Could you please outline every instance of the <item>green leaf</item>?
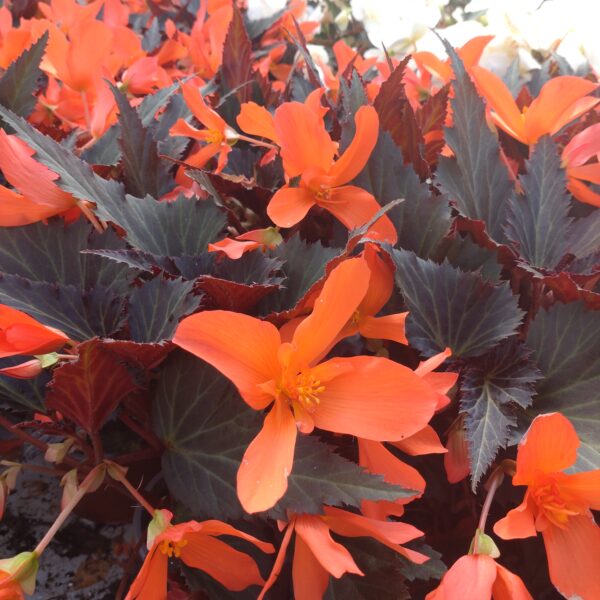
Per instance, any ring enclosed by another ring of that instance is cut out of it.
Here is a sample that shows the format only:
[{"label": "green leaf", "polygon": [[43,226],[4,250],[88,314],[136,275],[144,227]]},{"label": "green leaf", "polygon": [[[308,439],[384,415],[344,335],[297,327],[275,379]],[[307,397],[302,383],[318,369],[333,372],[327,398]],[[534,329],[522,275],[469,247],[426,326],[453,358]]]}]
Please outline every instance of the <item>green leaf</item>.
[{"label": "green leaf", "polygon": [[264,299],[259,306],[261,314],[280,312],[292,309],[301,301],[315,284],[325,276],[325,267],[340,251],[334,248],[326,248],[319,243],[309,244],[302,241],[297,234],[271,252],[271,256],[283,262],[279,272],[286,278],[283,282],[282,289]]},{"label": "green leaf", "polygon": [[194,281],[185,282],[181,279],[167,280],[157,277],[132,290],[129,300],[129,315],[128,320],[132,340],[136,342],[157,342],[171,338],[180,319],[194,311],[200,303],[200,296],[193,296]]},{"label": "green leaf", "polygon": [[134,248],[159,256],[170,256],[197,255],[206,253],[208,244],[217,240],[226,224],[225,215],[209,200],[201,200],[189,199],[183,196],[172,202],[161,202],[149,197],[142,199],[127,196],[126,200],[119,205],[119,213],[114,212],[113,220],[127,231],[126,239]]},{"label": "green leaf", "polygon": [[372,193],[382,206],[395,199],[405,199],[402,203],[389,212],[388,216],[394,224],[398,233],[398,246],[414,252],[422,258],[430,258],[451,226],[450,209],[447,199],[443,196],[436,196],[431,193],[427,184],[420,181],[412,166],[403,164],[402,154],[388,132],[381,132],[376,145],[364,169],[352,183]]},{"label": "green leaf", "polygon": [[48,32],[45,32],[30,48],[26,50],[13,62],[9,66],[0,80],[0,104],[23,117],[28,117],[35,105],[36,100],[34,96],[41,73],[39,66],[47,45],[48,37]]},{"label": "green leaf", "polygon": [[394,250],[392,255],[396,268],[396,280],[410,312],[407,321],[407,337],[412,345],[428,356],[441,352],[447,347],[451,347],[454,357],[472,357],[481,355],[499,342],[515,333],[523,314],[507,283],[494,285],[477,274],[464,272],[445,262],[440,264],[420,259],[411,252]]},{"label": "green leaf", "polygon": [[35,281],[73,285],[85,290],[100,286],[107,287],[118,293],[126,290],[130,286],[127,277],[127,268],[82,251],[100,248],[115,251],[125,248],[125,244],[110,228],[99,235],[88,222],[82,219],[65,226],[63,219],[52,219],[47,224],[39,223],[13,228],[0,228],[0,272],[16,275]]},{"label": "green leaf", "polygon": [[495,283],[499,281],[502,268],[498,262],[496,252],[478,245],[473,241],[470,235],[463,237],[459,234],[455,234],[453,238],[444,240],[443,255],[451,265],[465,271],[477,272],[485,279]]},{"label": "green leaf", "polygon": [[260,414],[246,406],[233,386],[213,368],[190,354],[178,351],[171,354],[161,367],[153,398],[153,414],[154,430],[164,442],[167,449],[163,456],[163,472],[169,489],[176,499],[184,504],[199,517],[225,519],[240,518],[245,514],[237,498],[236,485],[236,474],[245,450],[260,429],[262,422]]},{"label": "green leaf", "polygon": [[45,325],[60,329],[73,340],[80,341],[96,336],[109,337],[123,326],[125,300],[106,287],[97,287],[87,290],[71,285],[32,281],[16,275],[0,274],[0,302],[27,313]]},{"label": "green leaf", "polygon": [[452,107],[454,123],[452,128],[446,128],[446,142],[453,151],[454,158],[440,156],[437,173],[437,178],[443,189],[456,204],[461,214],[471,219],[484,221],[488,235],[497,242],[501,242],[506,238],[503,231],[508,201],[514,189],[507,170],[500,157],[500,149],[497,137],[490,130],[485,119],[485,106],[469,77],[462,62],[450,45],[444,42],[447,51],[450,56],[455,77],[453,84],[454,96],[450,101]]},{"label": "green leaf", "polygon": [[461,392],[461,408],[466,414],[465,421],[471,466],[471,478],[473,491],[495,457],[499,449],[506,446],[510,435],[510,429],[516,426],[517,422],[515,412],[518,407],[525,409],[532,403],[535,382],[542,376],[530,359],[530,350],[513,339],[503,343],[481,357],[468,362],[463,371],[460,388]]},{"label": "green leaf", "polygon": [[288,510],[296,513],[321,514],[323,504],[336,506],[347,505],[359,507],[362,500],[385,500],[392,501],[413,496],[416,492],[384,481],[382,476],[371,474],[355,463],[336,454],[333,448],[312,436],[299,435],[296,444],[293,468],[288,480],[288,489],[283,497],[268,514],[277,518],[284,518]]},{"label": "green leaf", "polygon": [[544,136],[537,143],[533,149],[530,160],[526,162],[527,173],[519,178],[523,191],[523,195],[513,195],[510,202],[507,218],[506,235],[516,246],[516,250],[522,259],[535,268],[555,269],[568,251],[569,237],[572,220],[568,215],[570,207],[569,195],[566,190],[566,177],[560,163],[560,158],[555,144],[549,136]]},{"label": "green leaf", "polygon": [[582,444],[579,450],[579,466],[586,470],[600,468],[600,313],[587,310],[582,302],[556,304],[547,311],[540,311],[531,325],[526,342],[533,351],[533,356],[544,377],[536,386],[537,395],[533,407],[534,415],[557,411],[565,415],[574,424]]},{"label": "green leaf", "polygon": [[159,159],[157,141],[151,128],[144,126],[138,112],[130,105],[128,100],[114,85],[110,84],[119,112],[119,142],[122,152],[122,159],[126,188],[132,194],[138,197],[149,195],[156,199],[160,198],[171,187],[172,179],[169,174],[167,166]]}]

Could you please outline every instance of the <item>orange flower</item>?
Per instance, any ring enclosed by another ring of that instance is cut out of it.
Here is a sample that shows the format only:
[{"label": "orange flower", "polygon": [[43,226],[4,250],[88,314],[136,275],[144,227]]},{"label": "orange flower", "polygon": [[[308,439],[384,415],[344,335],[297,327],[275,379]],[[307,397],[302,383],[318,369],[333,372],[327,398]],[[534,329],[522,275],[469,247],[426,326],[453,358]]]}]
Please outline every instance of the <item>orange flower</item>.
[{"label": "orange flower", "polygon": [[[389,483],[402,486],[416,491],[413,497],[401,498],[393,502],[385,500],[375,501],[362,501],[361,510],[366,516],[382,520],[392,515],[401,516],[404,512],[404,505],[421,496],[425,489],[427,483],[418,471],[398,458],[381,443],[363,439],[358,439],[359,457],[359,464],[372,473],[383,475],[385,481]],[[436,453],[445,453],[446,449],[442,446],[437,434],[429,425],[422,430],[399,442],[390,442],[391,445],[412,456]]]},{"label": "orange flower", "polygon": [[528,592],[522,580],[516,575],[498,563],[490,556],[483,554],[461,556],[442,578],[440,585],[426,596],[426,600],[485,600],[532,600],[532,596]]},{"label": "orange flower", "polygon": [[408,344],[405,333],[405,323],[408,312],[392,314],[379,317],[375,316],[384,306],[390,298],[394,289],[394,276],[392,268],[388,265],[378,253],[374,244],[367,244],[363,253],[364,258],[371,272],[368,290],[355,312],[351,320],[340,334],[340,338],[347,337],[360,333],[363,337],[371,339],[382,339],[391,340],[401,344]]},{"label": "orange flower", "polygon": [[525,538],[542,533],[547,555],[551,581],[564,597],[580,597],[584,600],[595,600],[600,597],[600,529],[596,524],[590,511],[600,509],[600,469],[591,471],[569,474],[562,472],[575,463],[580,443],[576,431],[568,419],[557,412],[536,417],[518,447],[516,472],[513,478],[513,485],[528,485],[523,502],[520,506],[512,510],[494,526],[495,533],[504,539]]},{"label": "orange flower", "polygon": [[208,244],[208,252],[222,252],[233,260],[238,259],[247,252],[259,248],[264,250],[267,248],[272,249],[278,245],[283,241],[278,229],[273,227],[249,231],[234,238],[226,238],[213,244]]},{"label": "orange flower", "polygon": [[328,587],[329,575],[339,579],[346,573],[364,575],[346,548],[332,539],[330,531],[345,537],[371,537],[412,561],[421,564],[430,558],[425,555],[400,545],[423,535],[421,531],[409,524],[372,519],[334,507],[324,506],[324,515],[312,515],[304,514],[292,515],[287,525],[286,531],[271,573],[258,598],[261,600],[278,578],[292,534],[295,530],[296,535],[292,571],[295,600],[320,600]]},{"label": "orange flower", "polygon": [[[338,144],[332,141],[324,126],[322,112],[315,107],[314,99],[320,97],[321,90],[318,96],[311,95],[311,103],[287,102],[278,107],[274,116],[252,103],[243,106],[237,121],[241,128],[250,133],[271,139],[280,146],[284,169],[288,179],[300,176],[299,187],[284,186],[273,195],[266,212],[276,225],[289,228],[301,221],[313,206],[319,206],[330,212],[350,230],[366,224],[381,208],[376,199],[367,191],[357,187],[345,185],[359,174],[367,162],[379,136],[379,120],[375,109],[370,106],[362,106],[355,115],[356,133],[352,141],[343,154],[335,161]],[[398,236],[392,223],[385,214],[373,227],[372,232],[394,244]]]},{"label": "orange flower", "polygon": [[0,168],[7,181],[21,193],[0,186],[0,226],[20,226],[36,222],[64,212],[76,206],[79,201],[70,194],[61,190],[54,182],[58,176],[32,158],[34,152],[23,142],[13,135],[7,135],[4,131],[0,131]]},{"label": "orange flower", "polygon": [[330,359],[319,364],[366,294],[370,275],[366,262],[359,257],[344,261],[332,271],[315,303],[313,312],[296,327],[290,342],[282,342],[281,334],[274,325],[246,315],[224,311],[208,311],[190,316],[179,323],[173,342],[208,362],[233,381],[245,401],[256,410],[262,410],[272,404],[261,431],[247,449],[237,476],[238,495],[245,510],[251,513],[269,509],[284,495],[292,468],[297,428],[303,433],[310,433],[314,427],[378,441],[399,440],[420,430],[427,424],[438,404],[438,393],[410,369],[385,358],[362,356]]},{"label": "orange flower", "polygon": [[44,354],[59,349],[70,339],[57,329],[45,326],[26,314],[8,306],[0,304],[0,358],[18,355],[29,355]]},{"label": "orange flower", "polygon": [[12,578],[11,574],[0,570],[0,600],[24,600],[25,596],[19,582]]},{"label": "orange flower", "polygon": [[253,544],[266,553],[274,552],[273,546],[218,520],[210,520],[202,522],[190,521],[175,525],[170,525],[172,514],[167,510],[155,510],[155,516],[148,529],[148,541],[149,551],[143,564],[127,595],[125,600],[146,600],[167,599],[167,575],[169,558],[177,557],[188,566],[202,570],[218,581],[229,590],[240,591],[252,585],[262,585],[264,581],[253,558],[246,554],[234,549],[217,537],[222,535],[231,536],[243,539]]},{"label": "orange flower", "polygon": [[192,82],[188,82],[182,86],[183,96],[188,106],[198,121],[204,125],[206,129],[198,129],[190,125],[183,119],[179,119],[170,130],[170,135],[189,137],[206,143],[207,144],[187,158],[186,163],[199,168],[204,166],[211,157],[219,153],[216,172],[220,172],[226,166],[227,156],[231,150],[231,143],[237,141],[239,135],[230,127],[220,115],[206,104],[196,84]]},{"label": "orange flower", "polygon": [[496,125],[516,139],[527,145],[533,145],[543,135],[556,133],[563,127],[585,113],[596,105],[600,99],[587,96],[597,88],[599,85],[577,76],[562,76],[554,78],[545,83],[536,99],[522,110],[518,107],[508,88],[498,76],[480,66],[472,66],[469,71],[478,89],[491,109],[491,115]]},{"label": "orange flower", "polygon": [[[565,147],[562,154],[562,163],[566,169],[567,181],[567,189],[580,201],[600,207],[600,194],[594,191],[584,184],[585,181],[595,184],[600,184],[600,164],[597,159],[600,154],[600,123],[589,127],[573,137]],[[587,164],[592,157],[597,161]]]}]

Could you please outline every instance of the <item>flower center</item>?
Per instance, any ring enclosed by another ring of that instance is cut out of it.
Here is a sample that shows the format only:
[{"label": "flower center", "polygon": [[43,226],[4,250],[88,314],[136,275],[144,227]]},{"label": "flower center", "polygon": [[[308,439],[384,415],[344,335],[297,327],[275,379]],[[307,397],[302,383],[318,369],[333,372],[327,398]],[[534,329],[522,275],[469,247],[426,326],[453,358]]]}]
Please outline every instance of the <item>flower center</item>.
[{"label": "flower center", "polygon": [[329,188],[322,185],[318,188],[318,189],[314,191],[315,198],[317,202],[322,201],[326,201],[330,200],[330,190]]},{"label": "flower center", "polygon": [[536,503],[542,513],[548,521],[562,528],[565,527],[570,517],[581,513],[577,506],[567,500],[561,493],[559,485],[554,480],[535,488],[531,492]]},{"label": "flower center", "polygon": [[186,539],[174,542],[169,540],[164,540],[160,542],[159,546],[159,550],[170,558],[174,557],[180,557],[181,553],[181,549],[187,545],[188,541]]},{"label": "flower center", "polygon": [[325,387],[321,383],[314,375],[310,373],[298,373],[295,377],[289,384],[281,387],[281,392],[289,399],[292,406],[296,403],[300,405],[303,409],[309,413],[314,413],[320,402],[318,395],[325,391]]},{"label": "flower center", "polygon": [[205,141],[210,144],[215,143],[222,143],[224,140],[224,136],[220,131],[216,130],[207,130],[205,137]]}]

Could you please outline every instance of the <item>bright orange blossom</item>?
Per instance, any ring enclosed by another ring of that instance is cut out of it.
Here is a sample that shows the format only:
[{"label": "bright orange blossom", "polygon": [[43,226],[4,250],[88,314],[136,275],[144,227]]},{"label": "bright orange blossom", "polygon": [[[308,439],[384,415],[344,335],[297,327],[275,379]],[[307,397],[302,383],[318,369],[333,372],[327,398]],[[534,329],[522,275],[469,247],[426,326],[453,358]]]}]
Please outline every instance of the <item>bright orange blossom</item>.
[{"label": "bright orange blossom", "polygon": [[237,478],[238,495],[245,510],[251,513],[270,509],[287,490],[287,479],[292,469],[297,428],[303,433],[310,433],[314,427],[378,441],[399,440],[420,430],[427,424],[438,404],[438,392],[410,369],[386,358],[361,356],[321,361],[366,294],[370,277],[369,268],[362,258],[353,258],[343,262],[332,271],[315,303],[313,312],[296,327],[290,342],[283,342],[279,330],[270,323],[242,314],[225,311],[205,311],[186,318],[178,325],[173,342],[208,362],[233,381],[245,401],[256,410],[262,410],[273,404],[261,431],[246,450]]}]

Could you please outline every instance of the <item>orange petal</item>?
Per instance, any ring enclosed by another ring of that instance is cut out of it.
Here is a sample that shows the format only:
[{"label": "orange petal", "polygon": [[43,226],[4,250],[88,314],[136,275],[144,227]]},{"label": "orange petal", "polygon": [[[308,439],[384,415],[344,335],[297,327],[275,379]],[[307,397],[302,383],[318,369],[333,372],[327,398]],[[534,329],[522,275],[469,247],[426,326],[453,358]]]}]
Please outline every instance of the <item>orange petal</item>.
[{"label": "orange petal", "polygon": [[534,516],[532,509],[532,505],[533,501],[530,500],[527,493],[521,505],[509,511],[506,516],[495,523],[493,529],[495,534],[504,539],[521,539],[537,535]]},{"label": "orange petal", "polygon": [[377,142],[379,131],[379,119],[375,108],[371,106],[361,106],[355,115],[356,132],[350,144],[328,172],[328,176],[332,178],[331,187],[338,187],[354,179],[362,170],[366,164]]},{"label": "orange petal", "polygon": [[176,529],[182,526],[183,530],[183,534],[180,539],[182,539],[190,532],[200,532],[205,535],[210,535],[215,536],[226,535],[240,538],[254,545],[266,553],[273,553],[274,549],[273,545],[265,542],[236,528],[229,524],[218,520],[208,520],[199,523],[195,521],[187,522],[183,524],[173,526],[169,530],[169,537],[173,537]]},{"label": "orange petal", "polygon": [[577,450],[580,444],[576,431],[570,421],[560,413],[552,413],[537,416],[533,421],[529,429],[519,444],[517,456],[517,469],[513,481],[513,485],[528,485],[535,477],[537,473],[552,473],[562,471],[573,465],[577,458]]},{"label": "orange petal", "polygon": [[530,105],[525,116],[525,131],[528,144],[532,144],[543,135],[556,133],[565,125],[593,107],[600,100],[592,98],[587,98],[581,103],[577,102],[595,90],[599,86],[592,82],[576,76],[559,76],[548,81],[542,88],[538,96]]},{"label": "orange petal", "polygon": [[[359,455],[359,465],[366,468],[371,473],[383,475],[386,482],[404,487],[422,493],[425,489],[426,484],[424,479],[415,468],[403,462],[395,456],[381,443],[363,439],[358,439]],[[401,499],[406,503],[407,499]]]},{"label": "orange petal", "polygon": [[394,341],[401,344],[407,345],[408,343],[405,332],[405,322],[409,312],[404,312],[378,317],[366,316],[359,320],[359,331],[362,336],[369,339],[384,339]]},{"label": "orange petal", "polygon": [[199,122],[209,129],[218,131],[224,134],[227,125],[220,115],[208,106],[202,96],[196,84],[190,81],[186,83],[182,86],[182,94],[186,103]]},{"label": "orange petal", "polygon": [[600,469],[597,470],[572,474],[567,474],[559,480],[560,490],[572,497],[574,497],[582,504],[594,510],[600,510]]},{"label": "orange petal", "polygon": [[233,260],[239,259],[244,254],[257,248],[261,247],[261,243],[250,241],[244,241],[228,238],[226,238],[215,243],[208,244],[208,252],[222,252],[229,258]]},{"label": "orange petal", "polygon": [[401,441],[392,442],[393,446],[412,456],[417,456],[429,454],[439,454],[446,453],[447,449],[443,446],[437,432],[430,426],[428,425],[411,436]]},{"label": "orange petal", "polygon": [[147,555],[141,568],[130,588],[125,600],[159,600],[165,598],[167,593],[167,576],[168,560],[167,555],[162,553],[158,548],[156,542]]},{"label": "orange petal", "polygon": [[[343,186],[330,190],[330,195],[328,199],[320,199],[316,202],[331,213],[350,230],[356,229],[370,221],[382,208],[373,195],[363,189],[353,186]],[[379,239],[394,244],[397,240],[397,233],[393,224],[387,215],[383,215],[371,228],[370,232],[376,234]]]},{"label": "orange petal", "polygon": [[575,178],[597,184],[600,184],[600,163],[594,163],[573,167],[569,167],[567,170],[567,175]]},{"label": "orange petal", "polygon": [[569,178],[567,188],[572,195],[577,199],[582,202],[600,207],[600,194],[593,191],[583,183],[572,178]]},{"label": "orange petal", "polygon": [[[294,600],[321,600],[329,584],[329,574],[317,559],[309,547],[298,534],[295,543],[292,571],[292,575],[294,594]],[[340,544],[335,544],[342,548],[347,552]]]},{"label": "orange petal", "polygon": [[266,417],[263,427],[248,447],[245,453],[237,475],[237,488],[240,501],[243,507],[247,512],[252,513],[268,510],[284,495],[288,485],[287,480],[292,469],[297,429],[293,415],[288,405],[283,401],[277,400]]},{"label": "orange petal", "polygon": [[236,119],[239,126],[246,133],[257,136],[266,138],[278,144],[278,138],[275,129],[275,125],[274,118],[266,108],[253,102],[246,102],[241,105],[241,110]]},{"label": "orange petal", "polygon": [[319,394],[320,402],[313,416],[316,427],[330,431],[348,434],[377,441],[393,441],[402,439],[411,435],[422,429],[430,420],[437,404],[437,394],[408,368],[400,364],[382,357],[359,356],[347,358],[334,358],[322,365],[340,363],[353,366],[353,370],[328,382],[323,392]]},{"label": "orange petal", "polygon": [[509,90],[502,80],[495,74],[479,66],[473,66],[468,70],[475,83],[479,92],[485,99],[490,107],[494,112],[494,118],[498,125],[513,137],[527,144],[525,126],[525,122],[521,113]]},{"label": "orange petal", "polygon": [[225,586],[228,590],[239,591],[253,585],[263,585],[264,581],[253,558],[246,554],[234,549],[224,542],[216,538],[198,532],[186,534],[185,539],[188,543],[181,548],[181,560],[187,565],[205,572]]},{"label": "orange petal", "polygon": [[257,600],[262,600],[267,592],[275,583],[282,569],[286,556],[286,552],[294,530],[295,520],[294,520],[289,523],[287,527],[272,568],[271,572],[260,593]]},{"label": "orange petal", "polygon": [[325,522],[333,532],[346,537],[371,537],[412,561],[421,564],[430,558],[421,553],[405,548],[400,545],[423,535],[422,531],[407,523],[376,520],[337,508],[324,505]]},{"label": "orange petal", "polygon": [[562,154],[562,161],[570,167],[574,167],[583,165],[591,158],[600,154],[600,123],[591,126],[574,136],[564,148]]},{"label": "orange petal", "polygon": [[313,194],[307,189],[303,187],[293,188],[288,186],[284,186],[273,195],[267,208],[267,214],[275,224],[281,227],[291,227],[301,221],[315,204],[315,199]]},{"label": "orange petal", "polygon": [[340,331],[351,318],[367,291],[370,274],[366,263],[361,258],[353,258],[344,261],[333,269],[327,278],[323,287],[315,302],[313,312],[297,326],[292,339],[292,344],[294,348],[293,359],[300,370],[310,365],[316,361],[328,350]]},{"label": "orange petal", "polygon": [[485,36],[476,36],[464,44],[457,52],[466,67],[470,67],[478,63],[484,50],[494,37],[493,35],[489,35]]},{"label": "orange petal", "polygon": [[185,161],[186,165],[198,168],[202,168],[213,156],[220,152],[222,144],[214,142],[203,146],[193,153],[188,156]]},{"label": "orange petal", "polygon": [[496,600],[534,600],[531,596],[520,577],[510,571],[496,562],[497,572],[497,577],[492,589],[493,599]]},{"label": "orange petal", "polygon": [[14,227],[26,225],[46,219],[62,212],[62,210],[48,205],[38,203],[18,193],[3,186],[0,186],[0,227]]},{"label": "orange petal", "polygon": [[492,587],[497,575],[497,569],[495,561],[487,555],[466,555],[457,560],[442,578],[440,585],[426,596],[425,600],[454,600],[460,598],[460,600],[492,600]]},{"label": "orange petal", "polygon": [[[339,578],[346,573],[363,574],[346,548],[332,539],[329,528],[321,517],[310,515],[298,515],[296,519],[296,532],[297,538],[296,549],[298,545],[298,538],[301,539],[321,566],[334,577]],[[310,576],[306,572],[304,576]],[[318,599],[321,596],[313,596]]]},{"label": "orange petal", "polygon": [[327,173],[331,167],[338,145],[332,141],[324,126],[322,118],[307,106],[297,102],[289,102],[281,105],[275,112],[275,128],[281,149],[281,155],[285,171],[288,177],[294,177],[299,175],[310,168],[320,169]]},{"label": "orange petal", "polygon": [[170,128],[169,135],[187,137],[205,142],[211,135],[208,129],[199,129],[193,126],[183,119],[178,119],[174,125]]},{"label": "orange petal", "polygon": [[364,298],[359,307],[359,313],[366,315],[374,315],[381,310],[388,301],[392,294],[394,287],[394,275],[392,270],[379,254],[374,244],[367,244],[362,254],[367,263],[371,274],[367,293]]},{"label": "orange petal", "polygon": [[544,530],[543,535],[551,581],[560,593],[566,598],[574,598],[579,597],[585,600],[592,600],[600,597],[600,577],[598,577],[598,562],[600,555],[600,529],[589,515],[578,515],[570,518],[565,528],[561,528],[551,525]]},{"label": "orange petal", "polygon": [[23,142],[14,136],[8,136],[4,131],[0,131],[0,167],[7,181],[30,201],[53,209],[51,214],[57,214],[73,207],[78,202],[72,195],[60,189],[54,182],[59,176],[31,157],[35,153]]},{"label": "orange petal", "polygon": [[173,343],[201,358],[216,368],[233,382],[246,402],[257,410],[265,407],[273,400],[272,396],[260,389],[258,385],[277,378],[280,370],[277,355],[280,344],[279,332],[272,324],[246,315],[227,311],[205,311],[183,319],[179,324],[173,338]]},{"label": "orange petal", "polygon": [[431,52],[427,51],[421,51],[413,54],[412,56],[421,74],[427,71],[445,83],[447,83],[451,79],[453,72],[451,67],[448,63],[441,60]]}]

